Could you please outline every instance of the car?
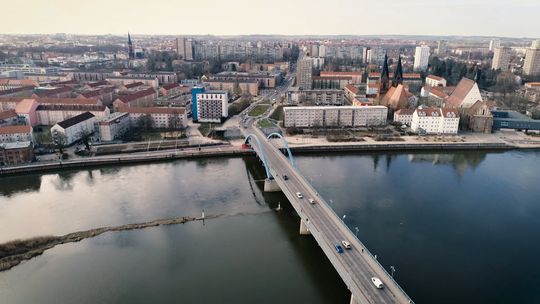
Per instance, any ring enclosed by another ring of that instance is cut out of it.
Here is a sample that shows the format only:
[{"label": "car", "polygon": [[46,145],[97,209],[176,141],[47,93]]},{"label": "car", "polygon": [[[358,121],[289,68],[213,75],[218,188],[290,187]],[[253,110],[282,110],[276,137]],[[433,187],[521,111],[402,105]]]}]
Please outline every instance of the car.
[{"label": "car", "polygon": [[303,197],[303,195],[299,192],[297,192],[296,195],[299,199],[302,199]]},{"label": "car", "polygon": [[342,253],[344,252],[342,247],[340,246],[342,245],[337,244],[339,245],[335,245],[335,248],[337,252],[341,254]]},{"label": "car", "polygon": [[289,179],[287,175],[283,175],[283,179],[286,180],[288,180]]},{"label": "car", "polygon": [[351,244],[348,242],[344,240],[342,242],[343,247],[347,249],[351,249]]},{"label": "car", "polygon": [[383,285],[382,281],[379,278],[375,277],[372,277],[371,280],[373,284],[374,284],[376,288],[381,289],[385,286]]},{"label": "car", "polygon": [[307,200],[310,202],[308,203],[312,204],[316,204],[315,200],[311,198]]}]

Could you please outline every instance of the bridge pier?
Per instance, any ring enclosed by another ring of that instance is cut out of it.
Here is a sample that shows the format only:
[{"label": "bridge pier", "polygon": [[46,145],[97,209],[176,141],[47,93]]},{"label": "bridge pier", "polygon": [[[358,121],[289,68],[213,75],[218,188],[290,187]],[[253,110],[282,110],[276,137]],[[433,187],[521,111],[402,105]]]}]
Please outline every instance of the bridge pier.
[{"label": "bridge pier", "polygon": [[311,233],[308,228],[306,222],[302,219],[300,219],[300,227],[299,234],[302,235],[311,235]]},{"label": "bridge pier", "polygon": [[358,302],[354,296],[354,294],[351,294],[350,304],[358,304]]},{"label": "bridge pier", "polygon": [[267,192],[277,192],[281,191],[281,190],[278,184],[274,179],[270,179],[266,178],[264,184],[264,191]]}]

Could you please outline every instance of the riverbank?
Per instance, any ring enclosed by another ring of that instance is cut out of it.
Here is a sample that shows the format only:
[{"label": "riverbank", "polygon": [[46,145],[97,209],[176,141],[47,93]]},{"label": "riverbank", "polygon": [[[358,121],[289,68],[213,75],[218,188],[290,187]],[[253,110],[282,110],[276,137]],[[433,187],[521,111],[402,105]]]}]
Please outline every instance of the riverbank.
[{"label": "riverbank", "polygon": [[[329,142],[322,138],[314,138],[306,136],[286,136],[289,147],[293,152],[303,154],[327,152],[328,153],[390,151],[396,152],[403,151],[429,151],[460,150],[500,150],[523,149],[540,149],[540,139],[531,137],[515,132],[501,132],[497,134],[471,134],[459,136],[441,137],[434,136],[418,137],[403,137],[403,141],[376,141],[370,138],[364,138],[364,141],[354,142]],[[243,139],[235,140],[231,145],[221,145],[196,148],[153,151],[143,153],[119,154],[73,159],[74,160],[39,162],[16,166],[0,167],[0,176],[38,172],[58,171],[64,169],[84,168],[101,166],[145,163],[183,159],[194,159],[199,158],[244,156],[253,155],[253,150],[242,148]],[[283,142],[279,139],[272,139],[277,147],[284,148]]]},{"label": "riverbank", "polygon": [[61,236],[45,236],[22,240],[11,241],[0,245],[0,272],[8,270],[18,265],[22,262],[43,254],[46,250],[51,249],[58,245],[69,243],[78,242],[84,239],[95,237],[107,232],[114,232],[143,229],[151,227],[182,224],[193,221],[218,218],[221,215],[208,215],[204,217],[178,217],[165,219],[161,219],[142,223],[128,224],[119,226],[98,228],[89,230],[71,233]]}]

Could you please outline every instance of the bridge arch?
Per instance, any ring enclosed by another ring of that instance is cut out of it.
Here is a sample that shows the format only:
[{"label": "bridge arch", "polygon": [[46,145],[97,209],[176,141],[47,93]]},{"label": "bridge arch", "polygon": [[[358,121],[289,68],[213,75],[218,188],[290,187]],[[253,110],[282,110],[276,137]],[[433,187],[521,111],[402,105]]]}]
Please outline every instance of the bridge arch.
[{"label": "bridge arch", "polygon": [[288,144],[287,140],[280,134],[275,132],[270,134],[267,137],[267,139],[271,139],[269,138],[276,136],[282,139],[283,142],[287,151],[290,162],[293,167],[296,167],[294,161],[292,153],[288,145]]},{"label": "bridge arch", "polygon": [[268,162],[267,162],[265,154],[261,144],[259,140],[256,135],[252,134],[247,134],[244,143],[247,144],[249,143],[250,139],[255,139],[261,155],[260,156],[262,160],[266,173],[267,178],[269,179],[273,179]]}]

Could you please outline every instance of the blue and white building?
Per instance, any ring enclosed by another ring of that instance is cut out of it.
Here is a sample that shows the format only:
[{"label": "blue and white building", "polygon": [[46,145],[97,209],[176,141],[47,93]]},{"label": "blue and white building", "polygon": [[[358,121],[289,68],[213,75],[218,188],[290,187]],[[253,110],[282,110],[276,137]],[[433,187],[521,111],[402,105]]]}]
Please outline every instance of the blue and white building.
[{"label": "blue and white building", "polygon": [[226,91],[216,90],[206,90],[203,88],[192,88],[192,94],[193,98],[192,105],[192,110],[193,120],[199,122],[205,122],[222,123],[228,116],[228,94]]}]

